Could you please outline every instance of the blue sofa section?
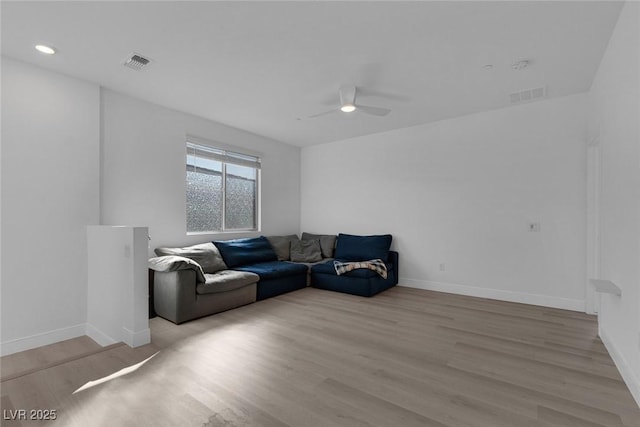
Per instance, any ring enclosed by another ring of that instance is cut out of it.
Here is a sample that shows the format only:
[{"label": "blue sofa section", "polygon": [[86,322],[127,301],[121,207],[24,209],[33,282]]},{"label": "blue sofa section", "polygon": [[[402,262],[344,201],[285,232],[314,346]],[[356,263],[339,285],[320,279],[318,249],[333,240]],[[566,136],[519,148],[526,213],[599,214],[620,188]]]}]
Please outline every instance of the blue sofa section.
[{"label": "blue sofa section", "polygon": [[235,267],[234,270],[258,274],[260,278],[257,285],[257,289],[256,300],[261,300],[306,287],[308,270],[307,266],[303,264],[297,264],[285,261],[274,261],[270,262],[260,263]]},{"label": "blue sofa section", "polygon": [[399,256],[398,252],[390,251],[392,235],[359,236],[340,234],[337,239],[335,254],[336,260],[347,262],[367,261],[373,259],[379,259],[384,260],[388,276],[384,278],[376,272],[368,269],[356,269],[338,276],[333,260],[312,266],[310,272],[310,282],[312,287],[361,296],[370,297],[391,287],[395,286],[398,282]]},{"label": "blue sofa section", "polygon": [[259,278],[257,286],[256,300],[261,300],[306,287],[308,271],[308,267],[303,264],[298,264],[285,261],[279,261],[276,253],[265,236],[252,238],[213,242],[220,252],[225,263],[233,270],[257,274]]},{"label": "blue sofa section", "polygon": [[250,238],[221,241],[215,241],[213,242],[219,251],[227,267],[231,269],[242,266],[250,265],[259,263],[277,261],[278,259],[277,255],[266,237],[261,236],[256,238]]},{"label": "blue sofa section", "polygon": [[335,258],[339,260],[350,261],[365,261],[373,259],[380,259],[386,261],[393,237],[389,234],[364,236],[346,234],[340,233],[337,238],[334,254]]}]

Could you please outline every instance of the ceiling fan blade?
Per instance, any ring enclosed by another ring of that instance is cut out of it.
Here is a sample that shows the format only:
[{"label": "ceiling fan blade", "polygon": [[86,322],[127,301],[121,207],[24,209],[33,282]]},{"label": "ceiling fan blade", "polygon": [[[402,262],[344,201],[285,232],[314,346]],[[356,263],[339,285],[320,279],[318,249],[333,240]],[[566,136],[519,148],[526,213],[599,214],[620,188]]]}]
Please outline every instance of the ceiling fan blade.
[{"label": "ceiling fan blade", "polygon": [[395,101],[408,102],[412,97],[398,93],[386,92],[364,87],[365,88],[358,88],[358,94],[360,98],[365,97],[375,97],[387,99]]},{"label": "ceiling fan blade", "polygon": [[307,117],[310,118],[315,118],[323,116],[334,113],[339,110],[337,109],[333,109],[328,111],[327,111],[309,116]]},{"label": "ceiling fan blade", "polygon": [[367,114],[378,116],[385,116],[391,112],[391,110],[386,108],[367,106],[361,105],[357,105],[357,110],[359,110]]}]

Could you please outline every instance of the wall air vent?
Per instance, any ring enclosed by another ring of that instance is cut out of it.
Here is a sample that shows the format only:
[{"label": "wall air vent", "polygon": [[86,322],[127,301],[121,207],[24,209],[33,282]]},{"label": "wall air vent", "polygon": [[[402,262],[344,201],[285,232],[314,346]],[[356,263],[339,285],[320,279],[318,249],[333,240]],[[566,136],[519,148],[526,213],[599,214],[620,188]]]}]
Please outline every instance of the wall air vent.
[{"label": "wall air vent", "polygon": [[124,65],[129,68],[139,71],[141,70],[151,62],[151,60],[140,55],[134,53],[125,61]]},{"label": "wall air vent", "polygon": [[542,98],[546,96],[546,91],[544,87],[537,88],[526,90],[518,92],[512,93],[509,95],[511,103],[518,103],[527,102]]}]

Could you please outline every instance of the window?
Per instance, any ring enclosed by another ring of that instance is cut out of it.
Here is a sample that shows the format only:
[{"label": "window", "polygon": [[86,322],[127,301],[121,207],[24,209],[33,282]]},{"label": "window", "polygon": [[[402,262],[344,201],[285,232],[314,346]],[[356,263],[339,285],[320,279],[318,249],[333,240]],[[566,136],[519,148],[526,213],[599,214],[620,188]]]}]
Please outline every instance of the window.
[{"label": "window", "polygon": [[194,142],[190,137],[186,144],[186,199],[187,233],[259,230],[259,197],[260,157],[230,151]]}]

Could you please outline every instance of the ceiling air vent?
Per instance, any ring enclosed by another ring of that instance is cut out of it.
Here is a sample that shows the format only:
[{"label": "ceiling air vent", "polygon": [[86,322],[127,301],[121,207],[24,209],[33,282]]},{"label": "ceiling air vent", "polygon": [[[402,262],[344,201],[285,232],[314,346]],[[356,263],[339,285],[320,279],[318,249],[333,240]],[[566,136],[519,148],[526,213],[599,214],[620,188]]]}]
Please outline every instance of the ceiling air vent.
[{"label": "ceiling air vent", "polygon": [[151,62],[151,60],[140,55],[134,53],[125,61],[124,65],[129,68],[133,69],[137,71],[141,70],[147,65]]},{"label": "ceiling air vent", "polygon": [[511,103],[517,103],[533,101],[534,100],[545,97],[546,93],[544,86],[539,88],[536,88],[513,93],[509,94]]}]

